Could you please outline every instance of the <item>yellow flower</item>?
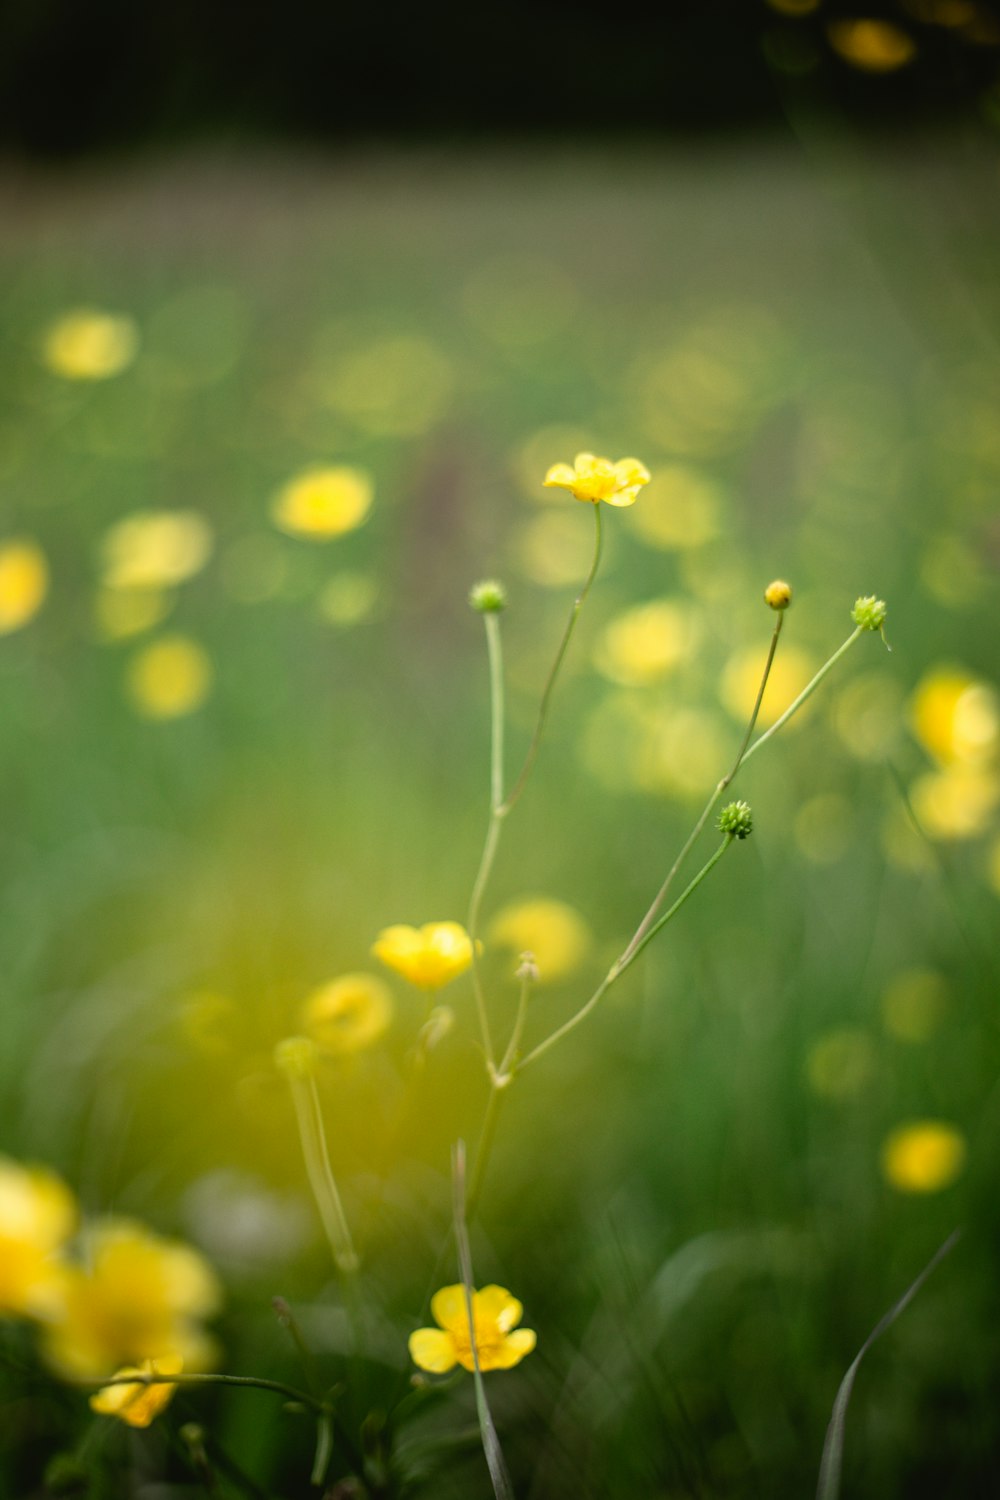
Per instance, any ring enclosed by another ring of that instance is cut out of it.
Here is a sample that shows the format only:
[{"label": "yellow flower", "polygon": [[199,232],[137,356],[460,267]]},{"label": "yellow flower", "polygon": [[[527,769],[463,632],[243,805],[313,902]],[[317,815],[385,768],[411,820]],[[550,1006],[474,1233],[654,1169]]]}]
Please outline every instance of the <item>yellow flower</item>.
[{"label": "yellow flower", "polygon": [[581,915],[571,906],[561,901],[543,897],[533,897],[508,904],[494,917],[489,930],[489,944],[517,953],[528,951],[534,956],[539,972],[539,983],[557,982],[577,970],[591,946],[592,936]]},{"label": "yellow flower", "polygon": [[313,467],[298,474],[281,489],[272,504],[272,518],[279,529],[294,536],[322,539],[334,537],[355,529],[366,520],[373,498],[373,483],[368,473],[355,467]]},{"label": "yellow flower", "polygon": [[993,689],[961,668],[938,666],[922,677],[909,704],[912,727],[920,743],[941,764],[979,764],[991,758],[1000,744],[1000,707]]},{"label": "yellow flower", "polygon": [[596,664],[600,672],[614,682],[627,686],[642,686],[663,680],[680,665],[696,638],[697,623],[689,607],[667,599],[658,599],[634,606],[612,619],[602,632],[596,652]]},{"label": "yellow flower", "polygon": [[630,506],[634,503],[640,487],[649,482],[650,474],[643,464],[633,458],[625,458],[615,462],[585,452],[577,454],[572,467],[565,463],[558,463],[550,467],[544,479],[544,486],[567,488],[578,500],[596,503],[603,501],[618,507]]},{"label": "yellow flower", "polygon": [[380,932],[371,950],[373,955],[419,988],[430,990],[441,988],[469,968],[473,958],[472,943],[466,930],[455,921],[427,923],[419,928],[400,924],[387,927]]},{"label": "yellow flower", "polygon": [[[511,1368],[536,1347],[536,1335],[533,1330],[516,1328],[522,1316],[522,1305],[503,1287],[491,1285],[473,1293],[473,1322],[479,1367],[483,1371]],[[409,1338],[410,1357],[421,1368],[432,1373],[447,1373],[457,1363],[470,1372],[474,1369],[465,1288],[461,1283],[440,1289],[431,1300],[431,1312],[439,1328],[419,1328]]]},{"label": "yellow flower", "polygon": [[41,1168],[25,1167],[11,1160],[0,1158],[0,1315],[40,1316],[47,1310],[59,1285],[59,1252],[76,1229],[77,1211],[73,1195],[57,1176]]},{"label": "yellow flower", "polygon": [[883,1144],[881,1160],[883,1174],[889,1183],[899,1191],[913,1193],[931,1193],[947,1188],[957,1179],[965,1162],[966,1144],[962,1135],[953,1125],[935,1120],[922,1120],[903,1125],[891,1132]]},{"label": "yellow flower", "polygon": [[48,592],[48,566],[42,550],[32,540],[11,540],[0,545],[0,635],[11,633],[29,622],[39,610]]},{"label": "yellow flower", "polygon": [[69,313],[51,326],[45,336],[42,351],[43,360],[50,370],[66,379],[85,380],[101,380],[117,375],[133,361],[138,345],[138,334],[134,322],[128,317],[85,308]]},{"label": "yellow flower", "polygon": [[305,1001],[301,1015],[303,1029],[321,1051],[334,1056],[343,1056],[366,1048],[378,1039],[388,1027],[391,1015],[391,998],[388,988],[379,978],[363,973],[353,973],[341,977],[317,989]]},{"label": "yellow flower", "polygon": [[107,531],[102,542],[103,584],[111,589],[152,590],[171,587],[185,581],[203,568],[212,551],[213,539],[211,527],[199,513],[187,510],[170,511],[139,511],[122,518]]},{"label": "yellow flower", "polygon": [[180,635],[162,637],[144,648],[130,661],[126,685],[134,706],[143,717],[154,719],[169,719],[186,715],[200,707],[210,691],[212,672],[210,660],[200,645]]},{"label": "yellow flower", "polygon": [[[96,1413],[115,1416],[133,1427],[147,1427],[167,1405],[177,1387],[170,1383],[147,1384],[144,1380],[133,1383],[106,1386],[89,1398],[89,1404]],[[183,1369],[183,1361],[179,1356],[168,1354],[154,1360],[145,1360],[139,1368],[127,1367],[115,1371],[115,1379],[127,1376],[180,1374]]]},{"label": "yellow flower", "polygon": [[143,1360],[162,1358],[165,1351],[180,1357],[189,1368],[202,1369],[211,1361],[214,1346],[200,1323],[217,1309],[221,1290],[211,1267],[196,1250],[179,1241],[161,1238],[140,1224],[126,1219],[106,1219],[91,1226],[84,1241],[84,1263],[63,1268],[57,1304],[46,1320],[42,1350],[55,1369],[77,1378],[100,1379],[122,1366],[141,1365]]},{"label": "yellow flower", "polygon": [[864,71],[882,73],[893,71],[909,63],[916,54],[916,45],[908,34],[889,22],[878,19],[860,18],[830,22],[827,31],[831,46],[847,63]]},{"label": "yellow flower", "polygon": [[916,779],[910,790],[911,801],[919,823],[931,837],[942,839],[963,839],[977,836],[989,826],[1000,799],[1000,778],[997,773],[960,765],[953,765],[939,772],[928,773]]}]

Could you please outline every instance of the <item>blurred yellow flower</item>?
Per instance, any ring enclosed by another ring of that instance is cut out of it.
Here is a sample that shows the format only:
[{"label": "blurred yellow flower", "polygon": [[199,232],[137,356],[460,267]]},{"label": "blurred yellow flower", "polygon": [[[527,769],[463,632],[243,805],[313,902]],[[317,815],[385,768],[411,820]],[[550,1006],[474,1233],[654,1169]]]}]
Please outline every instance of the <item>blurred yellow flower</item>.
[{"label": "blurred yellow flower", "polygon": [[170,719],[191,713],[203,703],[210,690],[212,677],[211,663],[204,649],[194,641],[180,635],[164,636],[142,649],[130,662],[127,680],[128,691],[135,708],[142,716],[153,719]]},{"label": "blurred yellow flower", "polygon": [[939,1191],[952,1185],[963,1169],[967,1152],[964,1138],[956,1126],[937,1120],[922,1120],[908,1123],[892,1131],[883,1143],[881,1161],[883,1174],[888,1182],[899,1191],[911,1193],[929,1193]]},{"label": "blurred yellow flower", "polygon": [[392,1009],[390,992],[385,984],[377,977],[363,973],[351,973],[319,987],[305,1001],[301,1014],[302,1029],[322,1052],[335,1056],[342,1056],[362,1050],[377,1040],[388,1028]]},{"label": "blurred yellow flower", "polygon": [[433,990],[443,987],[470,967],[473,957],[472,943],[466,930],[457,922],[445,921],[425,924],[421,928],[399,924],[385,928],[379,933],[371,951],[375,957],[419,988]]},{"label": "blurred yellow flower", "polygon": [[107,588],[122,590],[156,590],[171,587],[185,581],[203,568],[212,552],[213,536],[211,526],[201,514],[189,510],[171,511],[139,511],[120,519],[105,534],[101,547],[102,581]]},{"label": "blurred yellow flower", "polygon": [[374,577],[365,573],[344,571],[331,578],[322,590],[317,601],[320,615],[333,625],[344,627],[353,625],[371,617],[378,603],[379,593],[378,583]]},{"label": "blurred yellow flower", "polygon": [[910,796],[914,811],[923,829],[932,837],[943,839],[958,839],[974,837],[983,832],[989,825],[1000,799],[1000,778],[996,773],[957,765],[919,777],[910,787]]},{"label": "blurred yellow flower", "polygon": [[112,588],[103,588],[98,591],[95,601],[95,620],[98,634],[104,641],[116,641],[131,638],[161,623],[169,613],[174,601],[174,596],[161,590],[120,590]]},{"label": "blurred yellow flower", "polygon": [[[171,1383],[148,1384],[143,1381],[106,1386],[90,1397],[89,1405],[96,1413],[115,1416],[130,1426],[146,1427],[165,1409],[177,1387]],[[140,1367],[128,1367],[114,1371],[115,1379],[128,1376],[181,1374],[184,1362],[179,1356],[167,1354],[155,1360],[144,1360]]]},{"label": "blurred yellow flower", "polygon": [[272,519],[280,529],[292,535],[322,540],[346,533],[362,525],[368,515],[373,500],[373,485],[370,475],[361,469],[340,466],[311,468],[299,473],[280,490],[272,506]]},{"label": "blurred yellow flower", "polygon": [[691,609],[673,601],[661,599],[636,606],[617,616],[604,628],[595,653],[595,663],[604,676],[624,686],[641,686],[663,680],[678,666],[691,649],[697,631]]},{"label": "blurred yellow flower", "polygon": [[59,1252],[76,1229],[77,1209],[73,1195],[60,1179],[45,1169],[25,1166],[0,1156],[0,1315],[41,1316],[48,1310],[59,1285]]},{"label": "blurred yellow flower", "polygon": [[938,666],[927,673],[918,684],[910,703],[910,719],[916,737],[928,752],[944,766],[955,763],[978,764],[991,757],[1000,745],[1000,708],[995,690],[960,667]]},{"label": "blurred yellow flower", "polygon": [[592,946],[592,935],[582,916],[568,903],[545,897],[531,897],[510,903],[501,909],[490,924],[488,939],[490,945],[518,954],[528,950],[534,957],[539,970],[539,983],[557,983],[577,970]]},{"label": "blurred yellow flower", "polygon": [[718,482],[694,466],[670,464],[659,467],[643,497],[643,505],[630,513],[629,525],[648,545],[664,550],[686,551],[704,546],[718,536],[723,527],[725,514],[725,494]]},{"label": "blurred yellow flower", "polygon": [[213,1270],[198,1252],[180,1241],[161,1238],[140,1224],[126,1219],[105,1219],[92,1224],[85,1234],[83,1264],[63,1267],[57,1305],[45,1321],[42,1350],[55,1369],[81,1379],[99,1379],[124,1365],[139,1365],[144,1360],[176,1354],[190,1369],[204,1369],[211,1360],[215,1346],[200,1324],[218,1308],[221,1292]]},{"label": "blurred yellow flower", "polygon": [[[533,1330],[516,1327],[523,1314],[522,1304],[504,1287],[490,1285],[472,1294],[476,1352],[480,1369],[486,1371],[511,1368],[536,1347],[536,1335]],[[415,1364],[432,1373],[446,1373],[459,1364],[468,1371],[475,1369],[464,1285],[457,1284],[440,1289],[431,1299],[431,1311],[438,1328],[417,1329],[409,1338],[409,1352]]]},{"label": "blurred yellow flower", "polygon": [[138,347],[138,332],[132,318],[83,307],[70,313],[50,326],[44,338],[42,349],[43,361],[51,371],[67,379],[84,380],[101,380],[117,375],[133,361]]},{"label": "blurred yellow flower", "polygon": [[603,501],[618,507],[633,505],[641,486],[649,482],[650,474],[643,464],[633,458],[625,458],[616,462],[585,452],[577,454],[572,467],[564,462],[550,466],[543,482],[546,487],[559,487],[567,489],[579,500],[596,503]]},{"label": "blurred yellow flower", "polygon": [[29,622],[39,610],[47,594],[49,577],[46,559],[40,548],[32,540],[23,539],[0,542],[0,635],[11,633]]},{"label": "blurred yellow flower", "polygon": [[[811,679],[814,669],[811,658],[794,645],[782,645],[774,659],[757,722],[760,728],[768,727],[776,721]],[[736,719],[747,721],[755,703],[767,650],[750,648],[738,652],[731,657],[724,670],[720,693],[723,704]],[[789,728],[794,728],[810,710],[807,703],[789,722]]]},{"label": "blurred yellow flower", "polygon": [[827,26],[827,33],[832,47],[848,64],[864,71],[880,73],[893,71],[909,63],[916,54],[916,46],[910,35],[891,23],[880,19],[860,18],[834,21]]}]

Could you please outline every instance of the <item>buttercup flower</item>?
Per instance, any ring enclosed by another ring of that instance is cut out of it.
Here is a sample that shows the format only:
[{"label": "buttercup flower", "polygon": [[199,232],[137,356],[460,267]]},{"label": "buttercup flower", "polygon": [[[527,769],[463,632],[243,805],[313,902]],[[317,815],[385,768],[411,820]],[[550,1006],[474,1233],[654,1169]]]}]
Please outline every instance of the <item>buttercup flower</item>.
[{"label": "buttercup flower", "polygon": [[87,308],[71,312],[50,326],[45,336],[42,351],[43,361],[51,371],[64,378],[78,380],[102,380],[116,375],[126,368],[134,359],[138,345],[138,332],[132,318]]},{"label": "buttercup flower", "polygon": [[[480,1369],[486,1371],[511,1368],[536,1347],[536,1334],[532,1329],[517,1328],[523,1313],[522,1305],[508,1290],[497,1285],[490,1285],[472,1294],[476,1352]],[[472,1372],[474,1366],[464,1285],[460,1283],[440,1289],[431,1300],[431,1312],[439,1328],[421,1328],[410,1335],[409,1344],[410,1357],[420,1368],[433,1373],[447,1373],[457,1364]]]},{"label": "buttercup flower", "polygon": [[509,904],[502,909],[491,922],[488,935],[490,946],[505,948],[517,953],[527,950],[531,952],[537,964],[539,982],[558,982],[576,970],[586,956],[592,944],[592,934],[580,914],[568,903],[545,897],[531,897]]},{"label": "buttercup flower", "polygon": [[203,516],[192,510],[151,510],[135,512],[120,519],[106,533],[101,544],[103,582],[107,587],[118,590],[155,590],[177,585],[200,571],[209,559],[213,545],[213,531]]},{"label": "buttercup flower", "polygon": [[309,468],[294,477],[277,494],[271,508],[272,519],[281,530],[294,536],[322,540],[337,536],[357,528],[367,519],[373,497],[373,483],[367,471],[347,466]]},{"label": "buttercup flower", "polygon": [[471,939],[465,929],[456,922],[446,921],[426,924],[419,928],[400,924],[387,927],[380,932],[371,950],[375,957],[419,988],[430,990],[441,988],[469,968],[473,958]]},{"label": "buttercup flower", "polygon": [[644,464],[633,458],[625,458],[616,462],[584,452],[577,454],[572,467],[565,463],[558,463],[550,467],[544,479],[544,486],[567,488],[577,500],[596,503],[603,501],[618,507],[625,507],[633,504],[641,487],[649,482],[650,475]]},{"label": "buttercup flower", "polygon": [[307,998],[302,1010],[302,1028],[321,1051],[330,1055],[343,1056],[363,1049],[375,1042],[387,1029],[391,1014],[391,998],[386,985],[374,976],[362,973],[346,975],[320,987]]},{"label": "buttercup flower", "polygon": [[[106,1386],[90,1397],[89,1405],[97,1413],[115,1416],[130,1426],[147,1427],[169,1402],[177,1386],[166,1382],[153,1384],[138,1381],[130,1384],[117,1384]],[[115,1371],[115,1378],[133,1375],[169,1375],[182,1373],[183,1360],[177,1355],[166,1355],[156,1360],[144,1360],[140,1368],[128,1367]]]},{"label": "buttercup flower", "polygon": [[57,1292],[59,1281],[58,1253],[75,1230],[77,1217],[76,1205],[72,1194],[59,1178],[44,1169],[25,1167],[11,1160],[0,1158],[0,1315],[37,1316],[45,1313]]},{"label": "buttercup flower", "polygon": [[166,1351],[181,1358],[189,1368],[204,1369],[211,1359],[214,1349],[200,1322],[215,1311],[220,1299],[220,1289],[213,1270],[196,1250],[182,1242],[159,1237],[140,1224],[124,1219],[107,1219],[91,1225],[84,1242],[84,1263],[63,1268],[56,1307],[47,1315],[42,1348],[54,1368],[76,1378],[101,1379],[122,1366],[140,1366],[144,1360],[162,1360]]},{"label": "buttercup flower", "polygon": [[949,1123],[937,1120],[919,1120],[902,1125],[890,1133],[883,1144],[881,1160],[883,1174],[888,1182],[899,1191],[918,1194],[937,1192],[951,1186],[961,1173],[967,1154],[965,1139],[958,1129]]},{"label": "buttercup flower", "polygon": [[40,609],[48,590],[49,573],[45,555],[32,540],[20,539],[0,543],[0,635],[11,633],[28,623]]},{"label": "buttercup flower", "polygon": [[166,720],[184,716],[198,709],[209,694],[212,681],[212,667],[208,655],[198,643],[179,634],[162,636],[138,652],[130,661],[127,678],[127,689],[134,708],[143,717],[155,720]]}]

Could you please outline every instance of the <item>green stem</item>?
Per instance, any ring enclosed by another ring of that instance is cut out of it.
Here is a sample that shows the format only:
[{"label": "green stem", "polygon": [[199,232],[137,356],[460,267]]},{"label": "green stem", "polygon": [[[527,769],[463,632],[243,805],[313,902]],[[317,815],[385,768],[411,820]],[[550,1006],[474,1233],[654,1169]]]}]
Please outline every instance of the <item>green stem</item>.
[{"label": "green stem", "polygon": [[743,756],[744,763],[752,757],[798,710],[812,694],[838,661],[863,632],[863,628],[858,626],[820,669],[788,708],[745,752]]},{"label": "green stem", "polygon": [[180,1386],[191,1386],[217,1384],[255,1388],[269,1391],[281,1395],[286,1399],[326,1415],[330,1409],[327,1404],[306,1392],[280,1382],[258,1377],[240,1376],[223,1373],[185,1373],[165,1374],[136,1371],[136,1372],[87,1381],[76,1381],[72,1383],[89,1389],[93,1387],[103,1388],[120,1385],[150,1385],[166,1384]]},{"label": "green stem", "polygon": [[499,615],[493,611],[484,614],[489,669],[491,718],[490,782],[490,815],[484,844],[470,898],[467,925],[472,947],[472,979],[481,1036],[489,1071],[493,1072],[495,1060],[486,1004],[478,958],[478,932],[482,903],[495,858],[504,816],[503,797],[504,724],[505,720],[502,650]]},{"label": "green stem", "polygon": [[614,979],[620,978],[665,925],[669,922],[699,886],[722,857],[733,841],[734,835],[727,832],[722,843],[674,903],[644,935],[638,945],[630,948],[615,965],[612,971]]},{"label": "green stem", "polygon": [[358,1269],[359,1259],[355,1251],[329,1157],[319,1098],[315,1080],[311,1075],[298,1076],[288,1073],[308,1177],[337,1269],[347,1277]]},{"label": "green stem", "polygon": [[572,605],[563,636],[543,691],[536,726],[522,768],[502,807],[503,814],[508,813],[520,798],[535,761],[545,726],[552,693],[580,612],[596,576],[600,562],[602,550],[602,517],[600,504],[595,502],[595,549],[592,564],[583,587]]},{"label": "green stem", "polygon": [[479,1139],[466,1204],[466,1219],[474,1217],[484,1182],[486,1170],[491,1154],[496,1132],[501,1100],[511,1079],[508,1077],[507,1084],[499,1084],[494,1076],[490,1082],[490,1093]]}]

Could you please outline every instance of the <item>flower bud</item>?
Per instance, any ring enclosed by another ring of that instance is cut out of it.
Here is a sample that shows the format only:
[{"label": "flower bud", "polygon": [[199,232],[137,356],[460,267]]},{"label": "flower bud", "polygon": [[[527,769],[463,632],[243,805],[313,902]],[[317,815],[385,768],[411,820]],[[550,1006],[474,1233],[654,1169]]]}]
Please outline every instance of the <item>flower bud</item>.
[{"label": "flower bud", "polygon": [[719,832],[743,840],[752,832],[752,815],[750,805],[744,801],[735,801],[723,808],[718,816],[717,825]]},{"label": "flower bud", "polygon": [[494,579],[478,581],[469,592],[469,602],[471,607],[479,613],[498,613],[506,607],[506,591],[502,583]]},{"label": "flower bud", "polygon": [[515,977],[524,983],[538,983],[541,977],[538,962],[533,952],[526,951],[519,954],[519,965],[515,973]]},{"label": "flower bud", "polygon": [[887,604],[873,596],[858,597],[851,612],[852,620],[862,629],[868,631],[882,631],[887,613]]},{"label": "flower bud", "polygon": [[764,592],[764,600],[769,607],[777,612],[787,609],[792,599],[792,588],[785,580],[777,579],[769,584]]}]

